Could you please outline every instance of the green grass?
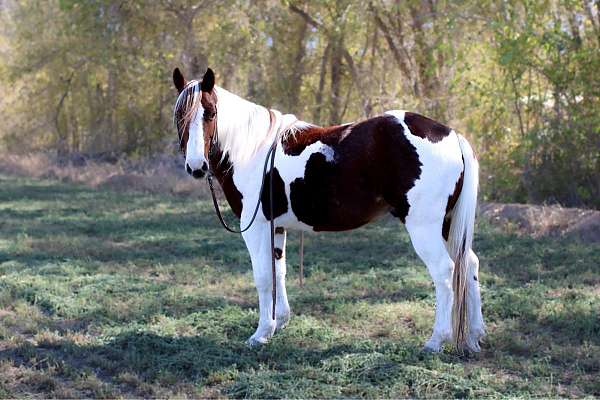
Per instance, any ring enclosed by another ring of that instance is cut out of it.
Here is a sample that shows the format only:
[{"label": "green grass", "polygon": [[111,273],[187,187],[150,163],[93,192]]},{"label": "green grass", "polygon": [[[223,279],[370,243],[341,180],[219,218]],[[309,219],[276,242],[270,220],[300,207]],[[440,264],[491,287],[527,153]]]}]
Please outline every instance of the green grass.
[{"label": "green grass", "polygon": [[600,396],[600,246],[559,239],[531,239],[506,234],[480,223],[475,246],[482,263],[481,280],[488,334],[481,354],[466,359],[449,350],[436,356],[419,351],[432,327],[434,302],[433,287],[425,269],[415,255],[403,227],[391,217],[350,233],[308,235],[306,239],[306,288],[297,287],[297,235],[291,234],[288,249],[288,287],[293,316],[288,327],[263,348],[248,348],[243,344],[257,324],[257,304],[248,255],[240,236],[222,231],[208,202],[166,196],[100,191],[81,186],[0,176],[0,397],[353,397],[567,397]]}]

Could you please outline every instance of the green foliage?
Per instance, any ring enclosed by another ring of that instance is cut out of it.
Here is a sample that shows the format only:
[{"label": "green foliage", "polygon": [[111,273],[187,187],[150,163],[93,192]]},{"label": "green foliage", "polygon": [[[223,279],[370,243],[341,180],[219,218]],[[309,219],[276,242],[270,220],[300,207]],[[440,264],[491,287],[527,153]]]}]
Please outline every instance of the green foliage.
[{"label": "green foliage", "polygon": [[464,359],[449,351],[434,356],[419,351],[433,324],[434,292],[428,272],[412,251],[410,240],[397,220],[390,218],[352,232],[307,235],[306,240],[306,288],[298,288],[295,273],[297,242],[292,234],[288,250],[288,288],[293,315],[288,327],[263,348],[248,348],[243,344],[257,324],[257,302],[248,255],[240,237],[223,231],[214,217],[210,203],[183,198],[103,191],[46,181],[0,177],[0,340],[0,396],[11,398],[154,397],[309,398],[377,398],[592,397],[600,395],[597,376],[600,365],[599,279],[600,247],[562,239],[534,239],[504,234],[484,225],[478,227],[475,246],[482,263],[480,277],[488,333],[481,355]]},{"label": "green foliage", "polygon": [[[497,4],[490,24],[493,40],[486,49],[497,61],[496,71],[492,77],[502,83],[501,89],[496,82],[484,83],[484,90],[491,90],[495,97],[494,103],[484,103],[483,116],[477,115],[472,121],[473,126],[482,123],[488,132],[480,132],[482,146],[490,151],[483,155],[484,169],[494,182],[493,197],[509,200],[540,202],[546,201],[572,205],[600,207],[599,155],[600,145],[600,81],[596,72],[600,66],[600,22],[586,17],[586,13],[598,13],[598,8],[591,4],[568,1],[516,1]],[[486,92],[478,92],[477,97],[486,97]],[[500,169],[503,164],[512,167]]]},{"label": "green foliage", "polygon": [[5,149],[12,152],[24,152],[38,148],[69,152],[100,153],[108,152],[146,155],[157,151],[174,150],[171,110],[176,95],[170,80],[174,66],[182,67],[188,77],[198,78],[209,64],[216,70],[218,84],[261,104],[296,114],[299,118],[321,124],[358,120],[394,108],[415,110],[456,128],[476,143],[483,173],[482,187],[485,198],[505,201],[558,202],[567,205],[600,207],[600,78],[600,5],[596,2],[568,0],[450,1],[324,1],[168,0],[131,2],[63,0],[56,2],[9,0],[0,5],[0,87],[6,95],[0,98],[0,136]]}]

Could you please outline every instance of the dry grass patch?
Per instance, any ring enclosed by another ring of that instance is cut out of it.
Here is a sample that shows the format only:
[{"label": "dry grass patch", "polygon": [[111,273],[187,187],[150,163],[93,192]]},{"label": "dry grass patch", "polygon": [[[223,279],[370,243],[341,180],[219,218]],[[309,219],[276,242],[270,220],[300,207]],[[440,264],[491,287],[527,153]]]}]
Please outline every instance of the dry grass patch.
[{"label": "dry grass patch", "polygon": [[574,237],[590,243],[600,243],[600,211],[594,210],[571,208],[566,208],[556,205],[538,205],[516,204],[485,203],[480,206],[480,214],[492,223],[514,231],[536,237],[547,236],[560,237],[565,236]]}]

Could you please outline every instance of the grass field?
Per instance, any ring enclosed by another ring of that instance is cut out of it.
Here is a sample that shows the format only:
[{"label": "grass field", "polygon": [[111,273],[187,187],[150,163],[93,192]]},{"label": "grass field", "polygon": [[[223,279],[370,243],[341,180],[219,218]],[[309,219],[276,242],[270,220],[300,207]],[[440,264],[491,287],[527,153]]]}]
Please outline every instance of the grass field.
[{"label": "grass field", "polygon": [[433,322],[433,287],[421,262],[416,258],[403,227],[391,217],[351,233],[307,235],[306,241],[306,288],[297,286],[297,235],[291,234],[288,249],[288,287],[293,316],[288,327],[263,348],[247,348],[243,342],[255,330],[257,301],[248,256],[240,237],[221,230],[209,203],[167,196],[97,191],[83,186],[0,176],[0,397],[167,397],[515,397],[600,396],[600,247],[565,240],[520,238],[479,223],[475,248],[481,260],[481,282],[488,333],[482,353],[466,359],[448,351],[433,355],[420,352]]}]

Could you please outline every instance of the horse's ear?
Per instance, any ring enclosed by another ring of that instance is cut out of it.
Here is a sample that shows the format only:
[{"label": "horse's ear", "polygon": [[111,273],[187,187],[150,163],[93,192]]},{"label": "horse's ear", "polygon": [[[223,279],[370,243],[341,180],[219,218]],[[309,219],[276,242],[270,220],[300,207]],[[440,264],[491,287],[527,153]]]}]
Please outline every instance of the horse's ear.
[{"label": "horse's ear", "polygon": [[179,69],[180,68],[175,68],[173,72],[173,82],[179,93],[181,93],[187,83],[183,75]]},{"label": "horse's ear", "polygon": [[203,77],[201,85],[201,90],[204,92],[211,92],[213,89],[215,82],[215,77],[214,73],[212,69],[208,68]]}]

